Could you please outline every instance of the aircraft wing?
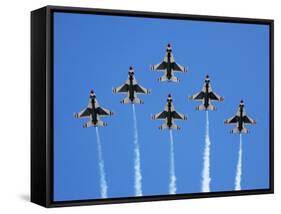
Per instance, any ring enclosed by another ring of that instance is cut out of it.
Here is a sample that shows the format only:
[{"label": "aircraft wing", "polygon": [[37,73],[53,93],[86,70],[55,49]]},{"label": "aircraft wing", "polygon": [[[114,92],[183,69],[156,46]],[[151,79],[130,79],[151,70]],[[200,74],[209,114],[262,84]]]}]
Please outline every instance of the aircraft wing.
[{"label": "aircraft wing", "polygon": [[187,118],[185,115],[175,111],[173,111],[172,114],[173,119],[178,120],[186,120]]},{"label": "aircraft wing", "polygon": [[86,108],[81,111],[77,113],[75,113],[75,117],[77,118],[88,117],[91,115],[91,109],[90,108]]},{"label": "aircraft wing", "polygon": [[99,108],[96,108],[97,114],[100,116],[109,116],[113,114],[114,113],[109,110],[101,107],[97,107]]},{"label": "aircraft wing", "polygon": [[113,92],[116,93],[127,93],[129,89],[129,85],[126,83],[118,87],[113,89]]},{"label": "aircraft wing", "polygon": [[165,70],[167,66],[167,63],[164,61],[158,64],[154,65],[151,66],[151,70]]},{"label": "aircraft wing", "polygon": [[239,117],[236,115],[224,121],[225,124],[233,124],[238,122]]},{"label": "aircraft wing", "polygon": [[165,119],[166,119],[167,115],[167,111],[162,111],[164,112],[160,112],[152,116],[152,119],[157,119],[161,120],[162,118],[162,120]]},{"label": "aircraft wing", "polygon": [[201,91],[196,94],[190,97],[190,99],[195,100],[203,100],[204,96],[205,93],[202,91]]},{"label": "aircraft wing", "polygon": [[211,91],[209,94],[209,96],[210,100],[221,101],[223,100],[223,97],[218,95],[215,93]]},{"label": "aircraft wing", "polygon": [[173,71],[178,72],[187,72],[187,69],[185,67],[174,62],[173,65]]},{"label": "aircraft wing", "polygon": [[150,92],[150,90],[143,87],[137,84],[135,86],[134,84],[134,89],[136,93],[138,93],[149,94]]},{"label": "aircraft wing", "polygon": [[246,115],[244,116],[243,117],[243,122],[246,124],[256,124],[256,121],[255,120],[251,118]]}]

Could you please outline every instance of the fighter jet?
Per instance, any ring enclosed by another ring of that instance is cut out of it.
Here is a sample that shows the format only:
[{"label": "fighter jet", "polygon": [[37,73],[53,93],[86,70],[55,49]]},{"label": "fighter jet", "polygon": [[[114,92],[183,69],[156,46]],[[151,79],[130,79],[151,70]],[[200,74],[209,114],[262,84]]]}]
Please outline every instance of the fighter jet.
[{"label": "fighter jet", "polygon": [[158,113],[152,116],[152,119],[155,120],[165,120],[165,123],[160,126],[159,128],[160,130],[165,129],[175,129],[179,130],[181,128],[172,122],[174,121],[172,120],[187,120],[187,116],[176,111],[172,102],[172,96],[169,94],[168,96],[166,105],[164,111]]},{"label": "fighter jet", "polygon": [[96,96],[93,90],[91,90],[90,93],[90,97],[89,102],[87,107],[80,112],[74,114],[74,117],[77,118],[90,118],[90,120],[82,126],[84,127],[82,128],[87,128],[92,126],[96,127],[97,126],[107,126],[107,123],[104,122],[100,120],[100,117],[109,116],[113,115],[113,111],[112,113],[111,111],[101,107],[100,106],[96,98]]},{"label": "fighter jet", "polygon": [[253,119],[247,116],[246,114],[243,100],[241,100],[236,115],[224,121],[225,124],[236,124],[236,127],[230,131],[232,132],[230,133],[241,134],[245,134],[249,133],[248,129],[246,127],[245,129],[245,124],[256,124],[256,121]]},{"label": "fighter jet", "polygon": [[202,101],[202,103],[201,105],[196,107],[196,110],[205,110],[205,111],[209,110],[213,111],[217,109],[216,108],[214,105],[211,104],[212,99],[214,101],[222,101],[225,99],[221,96],[220,96],[213,92],[211,87],[210,80],[208,75],[207,74],[204,83],[204,85],[202,91],[198,92],[198,93],[190,97],[188,97],[192,100],[198,101]]},{"label": "fighter jet", "polygon": [[143,104],[144,102],[137,97],[137,94],[150,94],[151,92],[150,90],[145,88],[138,84],[135,78],[134,74],[134,70],[132,66],[129,69],[128,75],[128,79],[125,84],[113,89],[113,93],[122,93],[127,94],[127,97],[121,101],[122,104],[126,104],[130,103],[135,104]]},{"label": "fighter jet", "polygon": [[165,82],[163,81],[174,82],[179,82],[180,80],[176,77],[174,76],[174,72],[187,72],[187,69],[183,66],[176,63],[172,53],[172,49],[170,44],[167,45],[166,54],[163,61],[161,63],[154,65],[151,66],[151,70],[154,71],[166,72],[165,73],[162,77],[158,78],[158,81]]}]

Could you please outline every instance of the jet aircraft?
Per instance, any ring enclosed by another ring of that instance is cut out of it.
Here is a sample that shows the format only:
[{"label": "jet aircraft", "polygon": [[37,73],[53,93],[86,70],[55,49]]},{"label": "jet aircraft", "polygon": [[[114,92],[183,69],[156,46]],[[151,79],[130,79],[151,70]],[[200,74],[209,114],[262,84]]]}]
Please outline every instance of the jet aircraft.
[{"label": "jet aircraft", "polygon": [[208,75],[206,75],[203,88],[201,91],[190,97],[191,100],[200,101],[202,101],[202,104],[196,107],[196,110],[205,110],[205,111],[209,110],[213,111],[217,108],[213,105],[212,105],[211,101],[223,101],[224,99],[223,97],[218,95],[214,92],[212,90],[211,83],[210,85],[210,80]]},{"label": "jet aircraft", "polygon": [[173,120],[187,120],[187,116],[176,111],[175,110],[172,99],[172,96],[169,94],[168,96],[166,105],[164,111],[158,113],[152,116],[152,119],[155,120],[165,120],[165,123],[160,126],[159,128],[160,130],[167,129],[175,129],[179,130],[181,128],[175,124]]},{"label": "jet aircraft", "polygon": [[136,104],[143,104],[144,102],[137,97],[137,94],[150,94],[151,92],[150,90],[145,88],[138,84],[135,78],[135,74],[132,65],[129,69],[128,76],[126,83],[118,87],[113,89],[113,93],[123,93],[128,95],[120,102],[123,104],[129,104],[127,103]]},{"label": "jet aircraft", "polygon": [[242,100],[241,99],[236,115],[224,121],[225,124],[236,124],[236,127],[230,131],[232,132],[230,133],[241,134],[245,134],[249,133],[248,129],[244,127],[246,126],[244,125],[251,124],[256,124],[256,120],[253,119],[246,115],[246,113],[244,105],[244,101]]},{"label": "jet aircraft", "polygon": [[100,120],[100,117],[109,116],[113,115],[113,112],[102,107],[101,108],[96,98],[96,96],[93,90],[90,91],[90,96],[89,100],[88,105],[86,108],[79,112],[74,114],[74,117],[77,118],[89,118],[90,120],[82,126],[84,127],[82,128],[87,128],[92,126],[96,127],[97,126],[107,126],[107,123],[104,122]]},{"label": "jet aircraft", "polygon": [[163,72],[165,73],[162,77],[158,78],[158,81],[162,82],[166,81],[171,82],[179,82],[180,80],[176,77],[174,76],[174,72],[187,72],[187,69],[183,66],[179,64],[176,63],[174,57],[172,53],[172,48],[170,44],[168,44],[167,47],[165,56],[163,61],[158,64],[154,65],[151,66],[151,70],[154,71]]}]

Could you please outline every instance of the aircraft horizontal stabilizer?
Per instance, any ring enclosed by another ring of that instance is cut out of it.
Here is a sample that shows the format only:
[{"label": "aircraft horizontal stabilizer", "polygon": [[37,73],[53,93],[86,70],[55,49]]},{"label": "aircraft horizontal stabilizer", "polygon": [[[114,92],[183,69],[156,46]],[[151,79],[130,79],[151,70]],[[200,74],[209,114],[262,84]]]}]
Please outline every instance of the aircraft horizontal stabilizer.
[{"label": "aircraft horizontal stabilizer", "polygon": [[245,134],[249,133],[248,129],[244,127],[240,132],[239,129],[237,127],[231,130],[232,135],[233,134]]},{"label": "aircraft horizontal stabilizer", "polygon": [[91,121],[89,121],[83,125],[83,128],[88,128],[94,126],[94,127],[101,126],[107,126],[107,123],[100,120],[95,124]]},{"label": "aircraft horizontal stabilizer", "polygon": [[167,129],[171,129],[180,130],[180,127],[174,124],[169,127],[165,122],[164,124],[162,124],[159,128],[160,130]]}]

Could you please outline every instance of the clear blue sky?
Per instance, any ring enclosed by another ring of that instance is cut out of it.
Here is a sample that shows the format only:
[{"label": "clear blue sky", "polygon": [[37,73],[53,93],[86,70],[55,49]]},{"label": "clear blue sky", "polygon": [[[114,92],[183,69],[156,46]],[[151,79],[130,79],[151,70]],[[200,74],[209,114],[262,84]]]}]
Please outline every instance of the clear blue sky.
[{"label": "clear blue sky", "polygon": [[[100,132],[108,187],[109,198],[134,196],[133,163],[133,122],[131,105],[123,105],[119,103],[123,96],[112,93],[112,88],[123,84],[126,80],[129,66],[134,65],[137,80],[141,85],[152,90],[152,94],[139,96],[146,104],[136,106],[139,132],[144,195],[168,195],[169,171],[169,133],[158,129],[162,121],[152,121],[149,115],[163,110],[168,93],[172,94],[175,108],[189,117],[187,121],[176,122],[183,129],[174,133],[176,174],[177,178],[177,193],[193,193],[200,192],[201,186],[202,156],[205,131],[205,112],[197,112],[194,107],[201,103],[189,101],[187,97],[201,90],[205,75],[209,73],[214,91],[226,98],[224,102],[215,104],[218,110],[209,114],[210,121],[211,153],[211,191],[228,191],[234,189],[234,183],[239,144],[239,136],[230,134],[231,126],[224,126],[223,121],[236,113],[240,98],[244,99],[248,115],[257,120],[257,126],[248,126],[250,134],[243,136],[243,164],[242,189],[261,189],[269,187],[269,40],[269,27],[265,25],[257,25],[195,21],[156,19],[59,13],[54,13],[54,197],[54,201],[90,199],[100,198],[96,137],[94,128],[83,129],[82,124],[87,120],[75,119],[72,114],[86,107],[90,89],[94,89],[100,105],[113,111],[116,115],[102,119],[109,125],[100,128]],[[158,63],[163,59],[167,43],[171,43],[176,61],[189,68],[188,73],[176,74],[181,83],[158,83],[157,78],[161,75],[149,70],[150,65]]]}]

